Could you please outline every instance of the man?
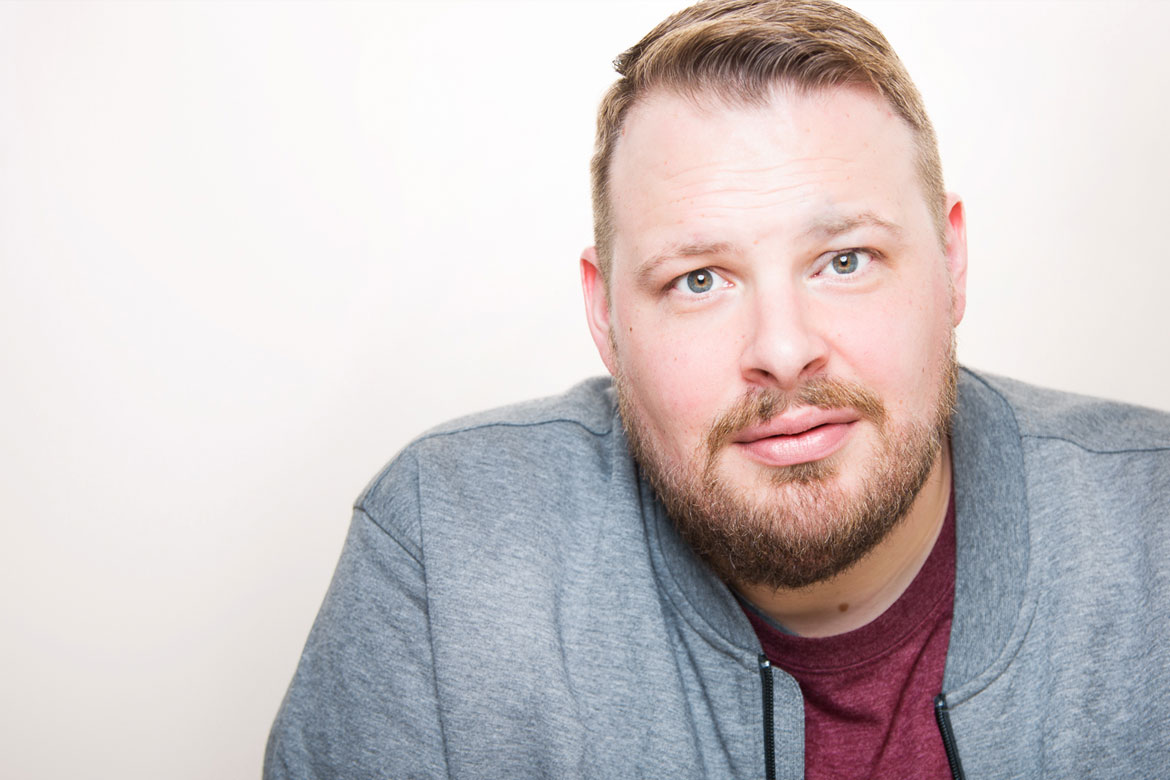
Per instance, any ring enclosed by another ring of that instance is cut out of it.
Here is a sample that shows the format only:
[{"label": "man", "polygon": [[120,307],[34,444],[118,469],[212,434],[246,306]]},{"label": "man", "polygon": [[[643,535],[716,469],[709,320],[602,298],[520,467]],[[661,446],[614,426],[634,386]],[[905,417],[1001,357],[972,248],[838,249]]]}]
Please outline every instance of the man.
[{"label": "man", "polygon": [[964,311],[966,256],[963,203],[944,191],[934,135],[915,87],[880,33],[856,14],[832,3],[716,0],[668,18],[618,61],[621,77],[602,102],[593,172],[596,245],[580,259],[588,325],[613,380],[585,382],[564,396],[460,420],[430,432],[403,451],[360,497],[339,567],[271,735],[265,768],[267,777],[1150,777],[1159,775],[1170,738],[1168,615],[1170,608],[1170,419],[1158,413],[1046,391],[957,369],[952,334]]}]

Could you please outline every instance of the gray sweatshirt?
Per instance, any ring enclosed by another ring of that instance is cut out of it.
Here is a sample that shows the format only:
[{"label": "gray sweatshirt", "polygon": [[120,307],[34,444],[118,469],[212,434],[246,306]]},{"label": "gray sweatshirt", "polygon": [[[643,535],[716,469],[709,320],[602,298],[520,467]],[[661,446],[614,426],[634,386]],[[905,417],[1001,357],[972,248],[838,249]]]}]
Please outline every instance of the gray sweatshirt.
[{"label": "gray sweatshirt", "polygon": [[[760,669],[757,637],[732,594],[682,542],[628,455],[609,380],[596,379],[561,396],[466,418],[433,430],[407,447],[359,497],[340,562],[270,736],[264,778],[759,778],[765,775],[765,743],[771,742],[777,778],[803,778],[803,700],[796,682],[779,669]],[[963,371],[953,435],[957,548],[954,616],[940,705],[967,778],[1170,778],[1170,415],[1041,389]]]}]

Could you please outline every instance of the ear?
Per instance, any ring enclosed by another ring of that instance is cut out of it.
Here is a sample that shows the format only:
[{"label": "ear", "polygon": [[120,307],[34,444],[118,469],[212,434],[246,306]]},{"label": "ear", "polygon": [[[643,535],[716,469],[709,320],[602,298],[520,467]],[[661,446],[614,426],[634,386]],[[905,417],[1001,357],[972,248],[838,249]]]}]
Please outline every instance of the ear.
[{"label": "ear", "polygon": [[584,249],[580,259],[581,277],[586,317],[590,332],[603,362],[611,374],[615,373],[615,357],[610,336],[610,303],[605,282],[600,269],[595,246]]},{"label": "ear", "polygon": [[966,302],[967,256],[965,209],[960,197],[954,193],[948,193],[946,200],[946,218],[947,222],[945,231],[946,241],[945,253],[952,284],[952,297],[953,325],[957,326],[963,318]]}]

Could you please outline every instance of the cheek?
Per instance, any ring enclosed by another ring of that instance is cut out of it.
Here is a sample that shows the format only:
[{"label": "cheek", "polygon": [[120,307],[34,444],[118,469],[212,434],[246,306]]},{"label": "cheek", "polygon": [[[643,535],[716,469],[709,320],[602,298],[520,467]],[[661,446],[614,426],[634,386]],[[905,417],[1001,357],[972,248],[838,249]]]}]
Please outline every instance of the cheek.
[{"label": "cheek", "polygon": [[728,404],[727,393],[736,387],[733,351],[716,330],[706,329],[694,333],[663,329],[645,321],[631,325],[617,338],[620,364],[647,424],[652,426],[664,444],[668,444],[679,455],[689,454],[717,415]]},{"label": "cheek", "polygon": [[858,299],[849,306],[836,311],[831,330],[832,350],[840,361],[837,370],[830,368],[830,373],[847,372],[855,379],[881,395],[890,413],[895,415],[918,414],[934,396],[937,377],[948,350],[951,330],[950,306],[945,285],[926,283],[899,291],[892,295]]}]

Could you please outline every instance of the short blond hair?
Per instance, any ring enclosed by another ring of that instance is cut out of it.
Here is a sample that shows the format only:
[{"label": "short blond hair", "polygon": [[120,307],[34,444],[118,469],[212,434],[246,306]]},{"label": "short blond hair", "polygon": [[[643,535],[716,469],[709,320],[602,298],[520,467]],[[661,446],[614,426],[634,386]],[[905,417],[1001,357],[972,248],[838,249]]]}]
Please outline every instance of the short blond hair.
[{"label": "short blond hair", "polygon": [[765,104],[778,84],[808,91],[850,85],[871,89],[883,97],[912,130],[916,145],[918,174],[941,241],[945,233],[945,193],[936,137],[919,93],[901,61],[881,32],[857,12],[829,0],[704,0],[667,18],[613,62],[620,77],[608,90],[599,107],[595,148],[591,164],[595,244],[603,277],[608,281],[612,262],[614,228],[609,184],[611,159],[630,109],[652,91],[665,90],[695,98],[710,96],[732,103]]}]

